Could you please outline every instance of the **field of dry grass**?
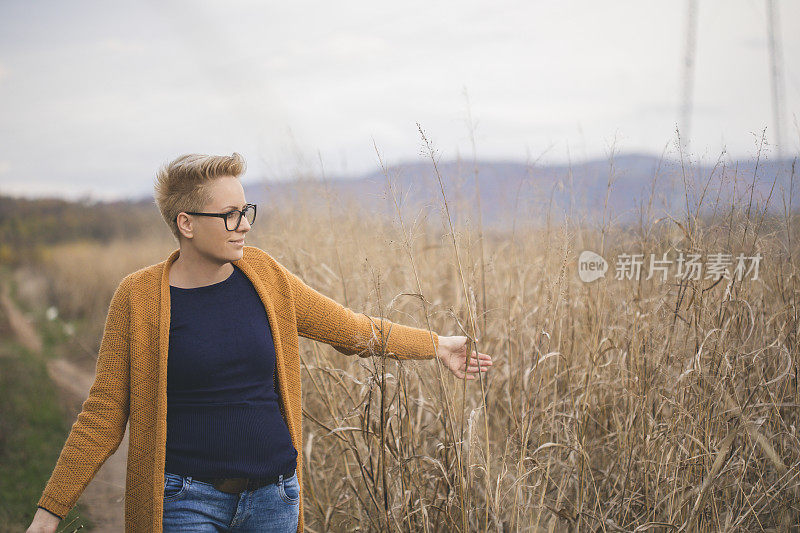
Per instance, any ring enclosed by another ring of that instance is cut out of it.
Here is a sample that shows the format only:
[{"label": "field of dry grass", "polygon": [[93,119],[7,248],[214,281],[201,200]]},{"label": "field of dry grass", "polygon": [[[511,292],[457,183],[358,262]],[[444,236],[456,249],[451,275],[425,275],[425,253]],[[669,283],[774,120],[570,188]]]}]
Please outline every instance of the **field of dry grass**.
[{"label": "field of dry grass", "polygon": [[[475,218],[468,226],[452,226],[433,209],[422,219],[400,207],[395,220],[375,220],[352,208],[347,215],[305,212],[300,204],[262,215],[247,238],[318,290],[352,309],[445,334],[468,335],[495,360],[493,368],[481,381],[457,381],[434,361],[404,362],[379,358],[353,359],[309,340],[300,343],[304,367],[305,516],[308,530],[477,531],[735,531],[786,530],[800,522],[800,488],[798,302],[800,295],[797,216],[772,216],[743,194],[735,205],[718,206],[713,216],[697,217],[690,211],[624,228],[609,222],[594,227],[553,214],[546,225],[520,219],[505,235],[483,232]],[[81,322],[76,341],[90,352],[97,346],[109,298],[122,275],[161,260],[174,248],[165,226],[163,235],[105,245],[87,243],[52,246],[36,268],[48,281],[48,303],[60,308],[62,318]],[[669,279],[615,279],[613,268],[600,280],[584,284],[577,276],[577,258],[582,250],[593,250],[609,260],[621,254],[729,253],[762,256],[758,278],[682,279],[671,270]],[[450,212],[475,206],[446,205]],[[431,203],[443,207],[446,194]]]}]

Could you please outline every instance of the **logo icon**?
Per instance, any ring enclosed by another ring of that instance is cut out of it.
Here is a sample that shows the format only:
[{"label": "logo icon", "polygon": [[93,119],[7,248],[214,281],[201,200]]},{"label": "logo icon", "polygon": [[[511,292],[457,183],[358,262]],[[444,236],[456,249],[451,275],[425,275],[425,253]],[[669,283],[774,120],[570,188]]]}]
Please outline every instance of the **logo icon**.
[{"label": "logo icon", "polygon": [[608,263],[603,257],[596,253],[585,249],[579,256],[578,261],[578,275],[581,281],[588,283],[605,276],[605,274],[608,269]]}]

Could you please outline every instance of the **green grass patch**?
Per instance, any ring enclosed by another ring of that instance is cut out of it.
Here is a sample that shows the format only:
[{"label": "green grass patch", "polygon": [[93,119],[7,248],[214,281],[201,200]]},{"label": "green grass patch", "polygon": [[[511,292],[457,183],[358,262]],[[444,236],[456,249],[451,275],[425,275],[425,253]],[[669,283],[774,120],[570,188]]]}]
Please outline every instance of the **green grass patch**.
[{"label": "green grass patch", "polygon": [[[16,343],[0,339],[0,531],[24,531],[35,513],[38,500],[55,465],[71,425],[67,420],[66,407],[61,405],[57,392],[47,373],[44,357],[32,355]],[[59,531],[73,531],[81,526],[88,530],[90,525],[82,513],[82,509],[77,505],[64,520]]]}]

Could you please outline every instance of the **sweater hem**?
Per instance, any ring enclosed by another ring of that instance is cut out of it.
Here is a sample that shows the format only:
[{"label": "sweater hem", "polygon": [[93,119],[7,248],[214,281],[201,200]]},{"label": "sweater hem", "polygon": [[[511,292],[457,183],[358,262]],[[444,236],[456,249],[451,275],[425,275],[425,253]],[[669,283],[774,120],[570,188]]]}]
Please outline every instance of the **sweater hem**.
[{"label": "sweater hem", "polygon": [[46,495],[43,495],[36,506],[47,511],[63,520],[69,512],[72,506],[68,506],[57,501],[51,497]]}]

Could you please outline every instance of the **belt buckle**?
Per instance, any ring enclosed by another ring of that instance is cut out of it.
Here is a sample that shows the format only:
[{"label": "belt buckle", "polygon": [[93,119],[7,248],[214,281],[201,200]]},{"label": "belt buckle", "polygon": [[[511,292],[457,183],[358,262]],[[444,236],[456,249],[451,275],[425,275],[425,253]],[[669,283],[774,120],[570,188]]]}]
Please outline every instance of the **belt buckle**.
[{"label": "belt buckle", "polygon": [[247,489],[248,479],[246,478],[226,478],[222,479],[217,479],[214,484],[214,487],[219,491],[231,494],[238,494]]}]

